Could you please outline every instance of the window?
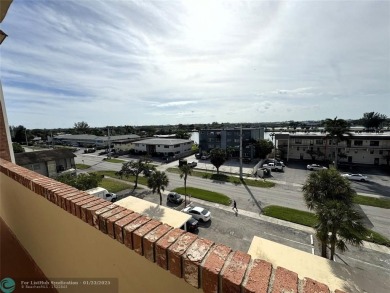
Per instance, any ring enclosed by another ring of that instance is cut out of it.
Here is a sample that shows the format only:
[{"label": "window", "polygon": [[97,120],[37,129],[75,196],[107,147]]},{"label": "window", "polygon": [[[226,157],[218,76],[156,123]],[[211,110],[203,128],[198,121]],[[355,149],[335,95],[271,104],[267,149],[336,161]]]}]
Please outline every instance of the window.
[{"label": "window", "polygon": [[300,147],[297,147],[297,151],[301,150],[300,149]]},{"label": "window", "polygon": [[169,148],[169,146],[165,145],[164,144],[164,148]]},{"label": "window", "polygon": [[295,139],[295,143],[298,144],[302,144],[302,139]]},{"label": "window", "polygon": [[379,141],[370,141],[370,146],[379,146]]},{"label": "window", "polygon": [[354,146],[362,146],[363,145],[363,141],[361,140],[355,140],[354,142]]},{"label": "window", "polygon": [[324,144],[323,143],[323,140],[321,139],[317,139],[315,142],[315,144],[320,145]]},{"label": "window", "polygon": [[383,150],[379,150],[379,154],[382,155],[383,155]]},{"label": "window", "polygon": [[370,154],[374,154],[374,150],[370,150]]}]

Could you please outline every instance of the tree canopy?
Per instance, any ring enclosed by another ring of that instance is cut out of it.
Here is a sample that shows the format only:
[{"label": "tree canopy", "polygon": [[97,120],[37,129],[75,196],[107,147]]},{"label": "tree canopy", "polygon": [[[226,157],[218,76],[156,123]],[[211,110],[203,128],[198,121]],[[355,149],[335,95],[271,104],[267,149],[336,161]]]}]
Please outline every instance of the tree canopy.
[{"label": "tree canopy", "polygon": [[169,180],[165,172],[155,171],[157,172],[152,173],[148,179],[148,187],[151,188],[153,193],[158,193],[160,198],[160,206],[162,203],[162,196],[161,191],[164,191],[167,186],[168,186],[169,182]]},{"label": "tree canopy", "polygon": [[350,243],[354,245],[360,245],[367,232],[362,223],[360,214],[353,209],[353,199],[356,193],[351,187],[349,181],[340,175],[336,169],[333,168],[329,169],[325,169],[310,173],[302,189],[307,207],[311,210],[314,210],[317,217],[316,235],[321,243],[322,256],[327,258],[327,245],[330,244],[331,254],[331,260],[333,258],[336,247],[342,251],[346,250],[346,243]]},{"label": "tree canopy", "polygon": [[363,118],[361,119],[363,126],[369,129],[378,129],[382,124],[382,123],[386,121],[387,117],[386,115],[378,113],[379,112],[368,112],[363,114]]},{"label": "tree canopy", "polygon": [[265,159],[269,153],[270,154],[272,151],[274,146],[271,140],[260,139],[255,143],[255,147],[256,157],[258,157],[261,159]]},{"label": "tree canopy", "polygon": [[12,143],[14,153],[21,153],[25,152],[24,148],[18,143],[14,143],[16,142]]},{"label": "tree canopy", "polygon": [[89,126],[87,122],[81,121],[82,122],[78,122],[74,123],[74,129],[76,133],[82,133],[80,134],[87,133],[87,129],[88,131],[90,127]]},{"label": "tree canopy", "polygon": [[123,163],[122,166],[121,170],[116,173],[121,177],[124,176],[127,178],[132,175],[135,176],[135,182],[134,189],[136,189],[138,185],[138,179],[139,175],[143,172],[147,172],[148,170],[152,170],[156,169],[152,166],[150,164],[151,161],[147,158],[145,157],[141,157],[143,158],[140,158],[136,161],[131,161]]},{"label": "tree canopy", "polygon": [[98,185],[102,180],[102,176],[95,173],[83,173],[76,176],[69,174],[62,175],[57,178],[57,181],[59,181],[74,187],[80,190],[87,190],[93,188],[98,187]]},{"label": "tree canopy", "polygon": [[219,174],[219,168],[225,163],[226,159],[226,154],[225,150],[217,148],[210,151],[210,162],[215,166],[217,170],[217,174]]}]

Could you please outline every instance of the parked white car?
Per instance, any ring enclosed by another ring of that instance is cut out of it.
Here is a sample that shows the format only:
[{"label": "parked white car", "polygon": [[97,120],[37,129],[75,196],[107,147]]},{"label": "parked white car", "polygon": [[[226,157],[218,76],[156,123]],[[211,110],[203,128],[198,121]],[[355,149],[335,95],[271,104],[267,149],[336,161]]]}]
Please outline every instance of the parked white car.
[{"label": "parked white car", "polygon": [[307,165],[307,169],[311,171],[316,170],[326,169],[328,168],[317,164],[309,164],[311,165]]},{"label": "parked white car", "polygon": [[199,221],[199,220],[203,220],[201,221],[206,222],[210,220],[211,218],[211,214],[208,210],[201,207],[196,206],[194,207],[189,206],[183,209],[182,208],[182,212],[192,215],[193,218]]},{"label": "parked white car", "polygon": [[368,177],[364,175],[360,174],[343,174],[342,176],[350,180],[358,181],[362,182],[369,181]]}]

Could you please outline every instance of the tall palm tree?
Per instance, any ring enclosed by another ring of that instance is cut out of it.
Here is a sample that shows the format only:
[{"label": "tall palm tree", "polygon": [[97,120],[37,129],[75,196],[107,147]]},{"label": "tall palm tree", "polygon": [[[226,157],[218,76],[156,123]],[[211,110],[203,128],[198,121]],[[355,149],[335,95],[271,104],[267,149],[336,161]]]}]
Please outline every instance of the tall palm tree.
[{"label": "tall palm tree", "polygon": [[[304,199],[308,208],[315,211],[317,218],[317,223],[315,227],[316,231],[316,235],[321,244],[321,256],[327,258],[327,244],[335,241],[335,238],[330,238],[343,231],[343,235],[347,235],[346,231],[350,228],[352,231],[353,225],[348,226],[344,223],[343,226],[336,226],[336,218],[331,215],[336,215],[334,206],[329,203],[334,202],[342,204],[344,211],[339,213],[343,215],[342,219],[348,219],[352,218],[353,210],[353,198],[356,193],[350,186],[350,182],[343,178],[337,170],[333,168],[329,169],[326,169],[311,173],[302,188],[304,195]],[[347,240],[352,239],[354,241],[352,237],[346,237]],[[329,233],[331,233],[331,237],[329,237]],[[345,223],[349,223],[347,220]]]},{"label": "tall palm tree", "polygon": [[183,165],[179,167],[180,173],[180,178],[184,178],[185,197],[185,205],[187,205],[187,198],[186,183],[188,175],[192,175],[192,168],[188,165]]},{"label": "tall palm tree", "polygon": [[343,253],[347,248],[346,242],[356,246],[362,245],[362,240],[367,234],[367,230],[363,225],[361,221],[362,217],[353,207],[337,200],[331,200],[319,206],[317,213],[319,220],[319,222],[326,226],[325,230],[329,236],[328,241],[330,245],[330,259],[334,260],[336,246]]},{"label": "tall palm tree", "polygon": [[152,189],[153,195],[156,191],[159,195],[160,199],[160,206],[162,203],[162,198],[161,191],[164,191],[167,186],[168,186],[169,182],[169,180],[165,172],[155,171],[157,172],[152,173],[148,179],[148,187]]},{"label": "tall palm tree", "polygon": [[348,140],[348,137],[352,135],[349,131],[349,126],[348,122],[343,119],[337,119],[337,117],[333,118],[335,119],[326,119],[324,124],[325,126],[325,130],[327,133],[327,137],[332,139],[331,140],[336,144],[335,153],[335,166],[337,169],[338,150],[338,146],[340,141]]}]

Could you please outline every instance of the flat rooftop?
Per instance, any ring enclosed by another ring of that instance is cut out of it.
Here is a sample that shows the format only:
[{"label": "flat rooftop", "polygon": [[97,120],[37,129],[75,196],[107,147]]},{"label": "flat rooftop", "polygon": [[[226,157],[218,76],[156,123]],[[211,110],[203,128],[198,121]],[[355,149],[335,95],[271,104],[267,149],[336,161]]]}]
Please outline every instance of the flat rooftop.
[{"label": "flat rooftop", "polygon": [[188,214],[169,208],[131,196],[126,197],[126,198],[116,201],[115,204],[126,208],[133,211],[152,218],[161,222],[169,225],[175,228],[179,228],[185,224],[192,216]]}]

